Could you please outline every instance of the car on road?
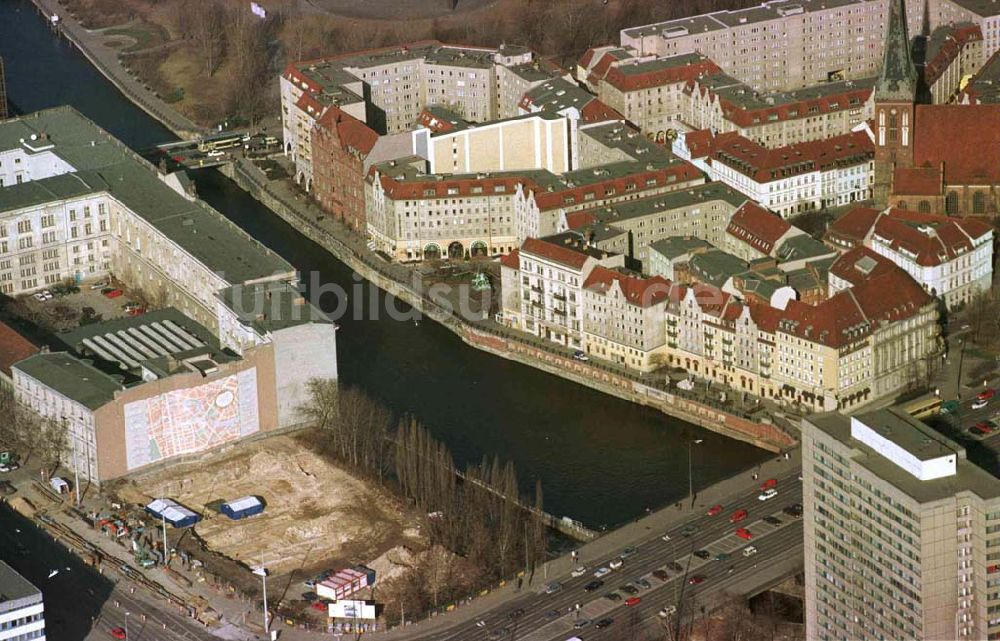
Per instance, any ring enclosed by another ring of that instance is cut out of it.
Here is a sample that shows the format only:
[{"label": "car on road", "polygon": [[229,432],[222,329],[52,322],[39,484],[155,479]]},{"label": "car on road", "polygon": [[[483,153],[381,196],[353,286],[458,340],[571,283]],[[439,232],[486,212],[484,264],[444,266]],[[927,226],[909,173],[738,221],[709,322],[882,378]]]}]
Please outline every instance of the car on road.
[{"label": "car on road", "polygon": [[558,592],[562,589],[562,584],[556,581],[549,583],[545,588],[545,594],[550,594],[548,595],[554,594]]},{"label": "car on road", "polygon": [[714,558],[715,561],[726,561],[730,559],[731,555],[729,553],[723,552],[719,552],[721,553],[716,554]]},{"label": "car on road", "polygon": [[634,595],[638,594],[639,590],[634,586],[630,584],[626,584],[619,587],[620,590],[625,593],[630,595]]},{"label": "car on road", "polygon": [[611,570],[616,570],[621,568],[624,564],[623,558],[618,558],[610,561],[608,565]]},{"label": "car on road", "polygon": [[715,516],[719,514],[723,511],[723,505],[718,504],[711,507],[706,513],[710,516]]},{"label": "car on road", "polygon": [[627,559],[637,554],[638,552],[637,548],[633,546],[629,546],[624,549],[618,557],[623,560]]},{"label": "car on road", "polygon": [[743,520],[748,516],[747,510],[741,509],[734,512],[730,517],[730,522],[735,523]]},{"label": "car on road", "polygon": [[651,584],[645,579],[640,578],[633,581],[632,583],[636,586],[641,589],[651,589]]},{"label": "car on road", "polygon": [[652,572],[652,576],[653,576],[659,580],[664,582],[669,580],[669,574],[665,570],[661,569],[657,569]]},{"label": "car on road", "polygon": [[672,540],[671,535],[670,537],[669,533],[665,533],[661,538],[664,542],[668,542]]},{"label": "car on road", "polygon": [[996,390],[993,388],[988,388],[978,394],[977,397],[978,400],[983,400],[988,401],[992,399],[996,394]]},{"label": "car on road", "polygon": [[688,580],[689,585],[698,585],[702,583],[706,580],[704,575],[699,574],[691,576]]},{"label": "car on road", "polygon": [[114,627],[110,632],[112,638],[122,640],[126,640],[126,632],[123,628],[119,627]]},{"label": "car on road", "polygon": [[582,566],[578,566],[572,570],[571,575],[574,578],[582,576],[587,573],[587,567],[580,565]]},{"label": "car on road", "polygon": [[767,516],[762,520],[765,522],[772,525],[779,525],[783,522],[780,519],[774,516]]},{"label": "car on road", "polygon": [[221,150],[214,150],[207,152],[206,156],[209,158],[215,158],[225,156],[226,152]]},{"label": "car on road", "polygon": [[711,557],[711,553],[703,549],[693,551],[693,555],[701,559],[706,560]]},{"label": "car on road", "polygon": [[19,464],[15,462],[11,461],[11,462],[0,464],[0,473],[6,473],[14,471],[19,469]]},{"label": "car on road", "polygon": [[593,576],[598,579],[610,574],[611,570],[606,567],[601,567],[594,571]]},{"label": "car on road", "polygon": [[524,608],[517,608],[507,613],[507,620],[514,620],[519,618],[523,616],[525,612]]},{"label": "car on road", "polygon": [[589,356],[582,351],[574,351],[573,358],[581,362],[585,362],[589,361]]},{"label": "car on road", "polygon": [[621,601],[622,597],[616,592],[610,592],[605,594],[603,598],[613,602]]},{"label": "car on road", "polygon": [[689,537],[696,533],[698,529],[695,525],[687,525],[682,529],[681,534],[685,537]]},{"label": "car on road", "polygon": [[558,618],[562,614],[560,610],[556,609],[550,609],[544,614],[544,618],[548,620],[554,619]]},{"label": "car on road", "polygon": [[759,486],[762,491],[770,489],[776,488],[777,484],[777,479],[771,478],[766,480]]},{"label": "car on road", "polygon": [[983,408],[987,406],[989,402],[988,400],[978,399],[973,402],[971,406],[974,410]]},{"label": "car on road", "polygon": [[591,592],[595,591],[604,585],[604,582],[600,580],[593,580],[586,584],[583,588],[586,592]]},{"label": "car on road", "polygon": [[756,554],[758,550],[753,544],[744,548],[743,553],[743,557],[748,557],[752,556]]},{"label": "car on road", "polygon": [[684,573],[684,568],[680,564],[675,561],[671,561],[666,564],[666,567],[670,570],[676,573]]},{"label": "car on road", "polygon": [[625,606],[629,607],[637,605],[641,602],[641,598],[637,596],[633,596],[625,600]]},{"label": "car on road", "polygon": [[737,536],[746,540],[751,540],[753,537],[753,535],[748,529],[740,527],[734,532]]},{"label": "car on road", "polygon": [[668,605],[663,608],[658,612],[658,616],[662,618],[668,618],[676,614],[677,610],[676,605]]},{"label": "car on road", "polygon": [[582,629],[590,625],[592,622],[588,619],[580,619],[575,622],[573,626],[574,629]]},{"label": "car on road", "polygon": [[795,518],[801,518],[803,512],[803,508],[801,504],[796,503],[786,507],[782,510],[784,514],[791,516]]},{"label": "car on road", "polygon": [[599,620],[593,625],[597,629],[601,629],[605,628],[609,626],[613,623],[613,619],[607,617]]},{"label": "car on road", "polygon": [[508,635],[510,631],[507,627],[504,627],[494,629],[489,633],[488,638],[494,641],[502,638]]},{"label": "car on road", "polygon": [[763,491],[758,497],[758,501],[766,501],[777,496],[778,493],[776,489],[770,488]]}]

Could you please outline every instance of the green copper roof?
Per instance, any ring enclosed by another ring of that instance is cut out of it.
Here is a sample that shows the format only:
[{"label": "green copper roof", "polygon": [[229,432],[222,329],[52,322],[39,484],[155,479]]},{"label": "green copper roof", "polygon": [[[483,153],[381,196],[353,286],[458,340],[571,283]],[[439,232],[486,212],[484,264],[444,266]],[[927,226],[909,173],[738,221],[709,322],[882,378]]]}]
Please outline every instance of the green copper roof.
[{"label": "green copper roof", "polygon": [[875,89],[875,101],[892,101],[911,102],[915,100],[917,85],[917,74],[911,58],[905,11],[905,0],[890,0],[884,52],[883,68]]}]

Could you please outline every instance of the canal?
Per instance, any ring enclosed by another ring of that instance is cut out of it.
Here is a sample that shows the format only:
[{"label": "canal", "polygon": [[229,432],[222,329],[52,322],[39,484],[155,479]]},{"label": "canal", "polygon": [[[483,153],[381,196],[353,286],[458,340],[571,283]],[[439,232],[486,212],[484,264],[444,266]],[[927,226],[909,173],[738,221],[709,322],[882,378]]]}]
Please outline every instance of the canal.
[{"label": "canal", "polygon": [[[400,413],[413,415],[449,446],[459,465],[493,456],[514,461],[526,493],[541,479],[547,512],[574,517],[593,527],[617,525],[688,494],[688,439],[704,440],[692,448],[695,487],[705,486],[767,459],[766,452],[522,365],[468,347],[452,333],[429,320],[418,324],[394,321],[382,315],[381,319],[357,320],[342,318],[338,349],[342,384],[359,386]],[[0,5],[0,53],[6,61],[8,95],[20,113],[69,104],[137,150],[174,138],[171,133],[126,99],[70,45],[52,34],[27,0],[1,0]],[[199,195],[247,231],[290,261],[304,276],[314,272],[350,292],[357,281],[352,271],[275,216],[215,170],[195,174]]]}]

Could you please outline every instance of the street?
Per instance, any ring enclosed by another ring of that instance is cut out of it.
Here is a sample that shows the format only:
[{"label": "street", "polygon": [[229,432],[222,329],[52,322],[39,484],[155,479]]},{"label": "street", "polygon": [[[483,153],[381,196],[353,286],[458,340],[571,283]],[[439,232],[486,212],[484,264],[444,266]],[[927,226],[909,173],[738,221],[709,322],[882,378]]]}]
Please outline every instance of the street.
[{"label": "street", "polygon": [[[700,606],[710,606],[726,593],[758,591],[757,586],[769,587],[779,579],[802,568],[802,520],[785,515],[782,509],[802,501],[798,466],[778,478],[778,496],[765,502],[758,501],[759,487],[748,483],[746,490],[723,502],[723,512],[714,516],[703,513],[669,528],[670,541],[662,541],[663,532],[650,532],[649,538],[636,545],[637,553],[624,561],[624,567],[601,578],[604,583],[599,589],[588,592],[582,588],[595,579],[593,573],[598,567],[606,567],[615,556],[578,560],[588,568],[583,576],[573,578],[567,575],[542,577],[536,572],[531,591],[498,607],[486,615],[447,630],[414,637],[428,641],[477,641],[483,639],[538,641],[562,640],[586,632],[586,639],[621,639],[623,626],[632,630],[663,625],[657,614],[664,606],[682,601],[700,614]],[[652,586],[636,594],[642,600],[636,605],[627,607],[620,586],[644,578]],[[665,582],[652,576],[653,570],[662,569],[673,560],[686,570],[680,573],[668,571],[670,578]],[[730,515],[741,508],[748,512],[746,519],[736,524],[730,523]],[[733,533],[741,526],[751,530],[753,541],[743,540]],[[605,617],[615,619],[611,625],[601,630],[593,629],[593,623]],[[559,580],[561,588],[553,594],[544,594],[546,583]],[[704,576],[704,583],[695,586],[688,585],[687,580],[694,575]],[[745,558],[742,551],[752,543],[759,553]],[[703,549],[710,553],[709,561],[698,558],[691,553]],[[604,597],[608,592],[616,592],[623,598],[614,602]],[[729,559],[722,561],[711,560],[720,552],[731,554]],[[692,525],[698,529],[689,537],[685,537],[682,530]],[[773,515],[781,524],[765,523],[762,518]],[[772,581],[768,576],[768,568],[777,570]],[[584,619],[591,623],[574,629]]]}]

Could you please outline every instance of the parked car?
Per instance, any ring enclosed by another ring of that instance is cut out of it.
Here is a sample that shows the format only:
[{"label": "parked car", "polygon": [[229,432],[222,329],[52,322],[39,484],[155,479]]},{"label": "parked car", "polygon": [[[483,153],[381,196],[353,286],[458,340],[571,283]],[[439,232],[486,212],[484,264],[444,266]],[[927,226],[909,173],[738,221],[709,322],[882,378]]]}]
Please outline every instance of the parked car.
[{"label": "parked car", "polygon": [[945,414],[952,414],[958,411],[960,406],[959,401],[954,399],[946,401],[941,405],[940,413]]},{"label": "parked car", "polygon": [[625,605],[629,607],[637,605],[641,602],[641,598],[637,596],[633,596],[625,600]]},{"label": "parked car", "polygon": [[975,435],[987,435],[991,433],[991,430],[986,426],[981,423],[977,423],[968,429],[968,433]]},{"label": "parked car", "polygon": [[591,621],[588,619],[581,619],[577,621],[573,624],[574,629],[582,629],[590,625]]},{"label": "parked car", "polygon": [[768,516],[764,517],[763,521],[769,524],[774,525],[779,525],[783,522],[775,516]]},{"label": "parked car", "polygon": [[601,629],[605,628],[609,626],[614,622],[612,618],[607,617],[599,620],[593,625],[597,629]]},{"label": "parked car", "polygon": [[753,535],[748,529],[740,527],[734,532],[737,536],[746,540],[751,540],[753,537]]},{"label": "parked car", "polygon": [[687,525],[682,529],[681,534],[685,537],[689,537],[696,533],[698,529],[695,525]]},{"label": "parked car", "polygon": [[621,560],[627,559],[637,554],[638,552],[637,548],[632,546],[627,547],[621,552],[620,557]]},{"label": "parked car", "polygon": [[987,406],[989,401],[987,400],[977,398],[972,404],[971,407],[973,410],[980,409]]},{"label": "parked car", "polygon": [[765,501],[770,499],[776,497],[778,493],[776,489],[772,488],[763,491],[758,497],[758,501]]},{"label": "parked car", "polygon": [[668,618],[676,614],[677,610],[676,605],[668,605],[663,608],[658,612],[658,616],[662,618]]},{"label": "parked car", "polygon": [[650,589],[651,585],[646,579],[640,578],[633,581],[632,583],[636,586],[641,589]]},{"label": "parked car", "polygon": [[126,640],[126,632],[123,628],[119,627],[114,627],[110,632],[112,638],[120,640]]},{"label": "parked car", "polygon": [[708,510],[707,514],[710,516],[715,516],[719,514],[723,511],[723,506],[718,504],[713,506]]},{"label": "parked car", "polygon": [[672,571],[676,573],[684,573],[684,568],[680,564],[675,561],[667,562],[667,568]]},{"label": "parked car", "polygon": [[661,538],[664,542],[668,542],[672,540],[671,535],[670,537],[669,533],[665,533]]},{"label": "parked car", "polygon": [[748,557],[752,556],[756,554],[758,550],[753,544],[744,548],[743,553],[743,557]]},{"label": "parked car", "polygon": [[664,582],[669,580],[669,574],[665,570],[661,569],[657,569],[652,572],[652,576],[659,580]]},{"label": "parked car", "polygon": [[7,463],[0,464],[0,473],[6,473],[14,471],[19,469],[19,464],[15,462],[11,461]]},{"label": "parked car", "polygon": [[605,567],[601,567],[594,571],[593,576],[598,579],[605,576],[611,572],[610,568]]},{"label": "parked car", "polygon": [[560,617],[562,613],[559,609],[550,609],[544,614],[544,618],[548,620],[556,619]]},{"label": "parked car", "polygon": [[546,594],[554,594],[558,592],[562,589],[562,584],[556,581],[553,581],[548,584],[544,590]]},{"label": "parked car", "polygon": [[995,396],[996,392],[995,388],[988,388],[978,394],[977,397],[978,400],[982,400],[989,401]]},{"label": "parked car", "polygon": [[783,509],[783,513],[784,513],[795,518],[801,518],[803,512],[803,508],[801,504],[796,503],[788,506]]},{"label": "parked car", "polygon": [[620,586],[620,590],[625,593],[630,595],[634,595],[638,594],[639,590],[634,586],[630,584],[627,584]]},{"label": "parked car", "polygon": [[693,555],[701,559],[705,560],[710,559],[711,555],[707,550],[701,549],[693,552]]},{"label": "parked car", "polygon": [[748,514],[746,510],[742,509],[736,511],[731,515],[730,520],[731,523],[735,523],[744,520]]},{"label": "parked car", "polygon": [[689,585],[697,585],[702,583],[707,579],[702,575],[692,575],[688,580]]},{"label": "parked car", "polygon": [[119,297],[123,295],[123,291],[121,289],[113,288],[106,288],[101,292],[105,297],[113,299]]},{"label": "parked car", "polygon": [[615,602],[619,601],[623,598],[616,592],[610,592],[606,594],[605,593],[604,598],[610,601]]},{"label": "parked car", "polygon": [[574,578],[582,576],[587,572],[587,568],[582,565],[578,566],[572,570],[571,575]]},{"label": "parked car", "polygon": [[609,562],[609,568],[613,570],[619,569],[623,567],[624,561],[620,557]]},{"label": "parked car", "polygon": [[48,289],[37,292],[32,295],[37,301],[43,302],[47,301],[53,298],[52,294]]},{"label": "parked car", "polygon": [[772,478],[766,480],[761,484],[760,489],[763,491],[770,489],[776,488],[777,480]]},{"label": "parked car", "polygon": [[715,561],[725,561],[730,559],[731,555],[729,553],[723,552],[719,552],[721,553],[716,554],[714,558]]},{"label": "parked car", "polygon": [[110,282],[106,280],[102,280],[97,282],[90,285],[88,289],[95,290],[102,290],[109,287]]},{"label": "parked car", "polygon": [[595,591],[604,585],[604,582],[600,580],[593,580],[585,585],[583,589],[587,592],[591,592]]},{"label": "parked car", "polygon": [[582,351],[577,350],[573,355],[573,358],[579,361],[584,362],[589,361],[589,356]]}]

